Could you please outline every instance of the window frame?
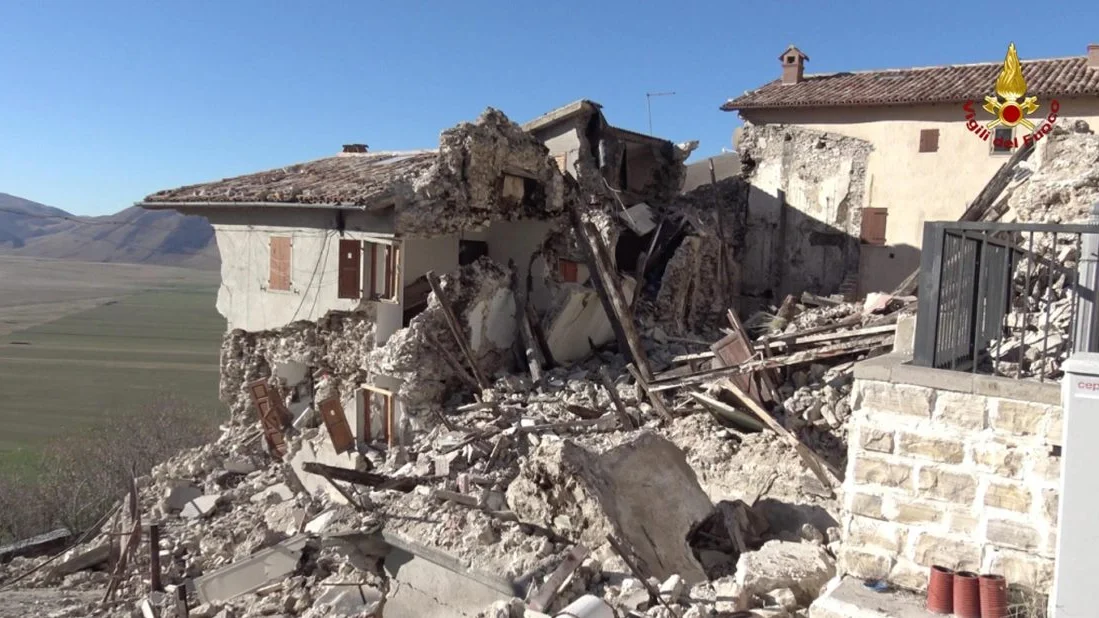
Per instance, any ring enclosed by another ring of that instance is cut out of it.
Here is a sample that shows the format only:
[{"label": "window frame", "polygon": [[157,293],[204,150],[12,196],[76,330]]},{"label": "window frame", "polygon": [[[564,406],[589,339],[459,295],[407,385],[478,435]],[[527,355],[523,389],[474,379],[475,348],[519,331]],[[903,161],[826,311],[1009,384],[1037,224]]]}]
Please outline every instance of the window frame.
[{"label": "window frame", "polygon": [[1003,150],[998,150],[995,143],[997,138],[997,133],[1001,131],[1006,131],[1010,133],[1011,140],[1014,141],[1015,137],[1015,131],[1013,127],[998,127],[993,129],[990,142],[990,155],[1011,155],[1016,150],[1013,146]]}]

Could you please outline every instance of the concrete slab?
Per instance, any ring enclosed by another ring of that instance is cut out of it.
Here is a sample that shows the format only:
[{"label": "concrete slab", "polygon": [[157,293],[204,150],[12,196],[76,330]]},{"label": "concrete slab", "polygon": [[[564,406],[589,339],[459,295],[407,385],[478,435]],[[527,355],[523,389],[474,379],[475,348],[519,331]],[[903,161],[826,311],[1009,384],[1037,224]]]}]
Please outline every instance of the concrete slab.
[{"label": "concrete slab", "polygon": [[164,502],[165,510],[172,512],[177,512],[183,510],[189,502],[203,495],[202,489],[189,482],[181,482],[171,488],[168,492]]},{"label": "concrete slab", "polygon": [[267,504],[284,502],[294,497],[294,493],[286,483],[279,483],[254,494],[251,498],[252,502],[258,504]]},{"label": "concrete slab", "polygon": [[645,236],[654,230],[657,225],[654,219],[652,208],[643,201],[618,214],[623,223],[639,236]]},{"label": "concrete slab", "polygon": [[331,615],[369,616],[379,608],[383,600],[382,593],[368,585],[358,584],[354,582],[345,582],[329,584],[323,581],[322,585],[326,589],[314,600],[314,607],[318,605],[324,605],[328,607]]},{"label": "concrete slab", "polygon": [[476,615],[496,601],[506,601],[514,597],[524,598],[526,589],[524,585],[495,576],[466,569],[460,562],[444,553],[392,534],[382,533],[390,549],[383,564],[386,572],[393,581],[390,595],[385,604],[385,618],[446,618],[458,615]]},{"label": "concrete slab", "polygon": [[108,560],[109,554],[109,546],[104,542],[99,545],[92,547],[84,546],[76,547],[68,551],[50,571],[50,578],[62,577],[69,574],[96,566]]},{"label": "concrete slab", "polygon": [[213,513],[221,496],[219,495],[201,495],[188,502],[181,511],[180,516],[189,519],[196,519],[206,517]]},{"label": "concrete slab", "polygon": [[234,458],[232,459],[228,459],[223,462],[222,467],[226,472],[243,475],[251,473],[257,469],[256,465],[251,460],[240,458]]},{"label": "concrete slab", "polygon": [[294,572],[301,557],[301,553],[311,539],[308,535],[299,535],[216,571],[193,580],[195,591],[201,603],[224,602],[256,590],[268,583],[284,577]]},{"label": "concrete slab", "polygon": [[941,616],[925,610],[925,600],[923,596],[904,591],[877,592],[865,586],[862,580],[855,578],[845,578],[833,589],[815,601],[809,608],[809,618],[941,618]]}]

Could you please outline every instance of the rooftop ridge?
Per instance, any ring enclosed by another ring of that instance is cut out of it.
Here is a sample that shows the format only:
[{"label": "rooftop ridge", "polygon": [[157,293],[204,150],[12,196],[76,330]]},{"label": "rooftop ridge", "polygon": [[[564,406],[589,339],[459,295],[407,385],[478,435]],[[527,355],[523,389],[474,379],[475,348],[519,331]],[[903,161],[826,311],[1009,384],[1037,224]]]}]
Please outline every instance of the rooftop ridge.
[{"label": "rooftop ridge", "polygon": [[[825,73],[805,73],[803,78],[824,77],[852,74],[866,74],[896,72],[919,71],[938,70],[952,68],[993,66],[1002,66],[1004,61],[985,61],[987,62],[963,63],[956,63],[910,67],[896,67],[880,69],[865,69],[845,71],[837,71]],[[1024,66],[1029,63],[1087,59],[1086,56],[1074,55],[1072,56],[1065,56],[1019,60]]]}]

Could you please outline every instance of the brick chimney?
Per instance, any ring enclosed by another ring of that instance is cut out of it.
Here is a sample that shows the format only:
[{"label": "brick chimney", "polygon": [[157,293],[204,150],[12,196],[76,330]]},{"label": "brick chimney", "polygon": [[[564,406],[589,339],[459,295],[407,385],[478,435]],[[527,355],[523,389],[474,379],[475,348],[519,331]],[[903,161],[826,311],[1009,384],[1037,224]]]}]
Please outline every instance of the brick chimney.
[{"label": "brick chimney", "polygon": [[368,146],[365,144],[347,144],[343,146],[343,153],[364,153],[368,152]]},{"label": "brick chimney", "polygon": [[804,65],[805,61],[809,60],[809,57],[793,45],[790,45],[779,58],[782,65],[782,83],[785,85],[796,84],[803,81]]},{"label": "brick chimney", "polygon": [[1099,44],[1089,44],[1087,48],[1087,66],[1091,68],[1095,68],[1099,69]]}]

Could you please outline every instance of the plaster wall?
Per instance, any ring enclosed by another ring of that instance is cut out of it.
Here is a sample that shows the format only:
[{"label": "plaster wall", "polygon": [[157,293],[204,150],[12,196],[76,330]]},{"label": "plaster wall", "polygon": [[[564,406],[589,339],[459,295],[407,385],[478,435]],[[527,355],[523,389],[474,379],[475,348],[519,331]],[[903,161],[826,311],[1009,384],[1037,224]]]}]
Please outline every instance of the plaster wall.
[{"label": "plaster wall", "polygon": [[[920,247],[924,221],[956,220],[994,174],[1009,157],[1011,153],[993,153],[991,141],[982,141],[966,128],[965,112],[960,104],[933,104],[929,105],[865,108],[746,110],[741,116],[755,124],[794,124],[804,128],[831,132],[868,141],[874,147],[868,158],[868,189],[861,207],[888,208],[886,237],[889,244]],[[1099,128],[1099,97],[1059,99],[1060,109],[1056,124],[1066,126],[1076,119],[1086,120],[1093,128]],[[920,132],[925,129],[939,129],[937,152],[919,153]],[[1049,101],[1041,100],[1038,114],[1049,114]],[[987,115],[977,104],[978,119],[983,121]]]},{"label": "plaster wall", "polygon": [[444,274],[456,270],[459,265],[459,236],[453,235],[434,238],[402,238],[402,252],[404,285],[408,286],[429,271],[433,270],[438,274]]},{"label": "plaster wall", "polygon": [[[221,281],[217,301],[218,311],[226,318],[228,330],[239,329],[255,332],[279,328],[300,320],[315,321],[331,311],[352,311],[360,304],[356,299],[338,299],[338,242],[340,238],[335,211],[267,208],[203,211],[210,221],[214,228],[219,250],[222,256]],[[375,240],[391,239],[392,219],[361,212],[347,212],[345,216],[344,238]],[[268,290],[270,259],[270,237],[291,237],[291,286],[289,291]],[[397,327],[401,323],[398,309]]]}]

